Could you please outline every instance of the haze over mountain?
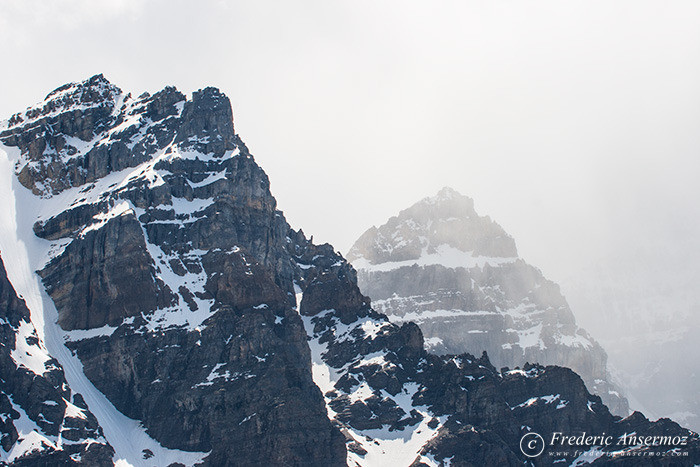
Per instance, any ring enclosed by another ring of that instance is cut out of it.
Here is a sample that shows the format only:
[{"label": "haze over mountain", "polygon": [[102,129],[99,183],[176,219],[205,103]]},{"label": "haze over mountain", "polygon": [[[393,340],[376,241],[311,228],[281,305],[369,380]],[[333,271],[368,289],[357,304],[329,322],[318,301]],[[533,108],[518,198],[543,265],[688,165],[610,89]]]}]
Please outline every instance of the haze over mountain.
[{"label": "haze over mountain", "polygon": [[519,258],[514,239],[488,217],[478,216],[472,200],[447,187],[432,197],[426,198],[404,210],[380,227],[372,227],[359,238],[348,253],[348,259],[357,268],[359,288],[372,299],[374,307],[395,322],[414,321],[421,327],[431,351],[440,354],[479,353],[486,351],[495,366],[519,367],[528,362],[569,366],[580,374],[591,391],[600,395],[613,412],[626,416],[628,412],[627,402],[611,379],[606,365],[607,355],[598,343],[583,329],[577,326],[574,316],[557,285],[543,277],[540,271]]},{"label": "haze over mountain", "polygon": [[561,285],[575,310],[582,310],[582,320],[608,351],[610,362],[629,394],[632,408],[644,411],[658,417],[668,417],[695,430],[700,430],[700,399],[698,391],[700,384],[700,359],[686,357],[700,354],[700,343],[697,338],[700,328],[700,273],[694,265],[700,264],[700,254],[691,243],[680,241],[675,244],[656,243],[640,249],[633,255],[621,253],[593,263],[576,276],[567,278]]},{"label": "haze over mountain", "polygon": [[[415,323],[393,324],[359,291],[355,269],[329,244],[318,245],[289,226],[271,193],[269,180],[235,130],[230,100],[216,88],[205,88],[187,97],[172,87],[134,97],[99,75],[59,87],[39,103],[0,122],[0,246],[0,362],[0,462],[16,465],[280,465],[413,465],[476,464],[521,465],[530,461],[520,446],[527,432],[606,433],[617,438],[632,432],[688,441],[683,448],[689,462],[700,463],[700,437],[667,419],[651,422],[638,412],[624,418],[613,416],[598,396],[589,393],[580,377],[568,368],[533,364],[498,372],[486,355],[437,355],[426,352],[422,332]],[[559,449],[537,459],[539,466],[586,461],[629,466],[629,456],[651,452],[651,447],[637,444],[578,450]],[[673,456],[679,448],[669,444],[655,450]]]}]

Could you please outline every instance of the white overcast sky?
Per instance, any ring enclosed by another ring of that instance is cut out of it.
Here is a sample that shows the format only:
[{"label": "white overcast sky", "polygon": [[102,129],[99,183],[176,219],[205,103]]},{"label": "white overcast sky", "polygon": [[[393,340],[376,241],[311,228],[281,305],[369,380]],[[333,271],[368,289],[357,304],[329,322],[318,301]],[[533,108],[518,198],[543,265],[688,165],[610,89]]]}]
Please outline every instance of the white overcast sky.
[{"label": "white overcast sky", "polygon": [[116,85],[135,94],[174,85],[186,93],[210,85],[221,88],[233,101],[236,129],[270,177],[273,192],[291,224],[345,252],[367,227],[383,223],[388,217],[446,185],[474,198],[478,212],[493,217],[516,239],[521,255],[556,281],[577,273],[587,262],[640,247],[689,248],[698,251],[700,231],[700,2],[694,1],[406,1],[185,1],[0,0],[0,38],[3,65],[0,74],[0,119],[39,101],[58,85],[102,73]]}]

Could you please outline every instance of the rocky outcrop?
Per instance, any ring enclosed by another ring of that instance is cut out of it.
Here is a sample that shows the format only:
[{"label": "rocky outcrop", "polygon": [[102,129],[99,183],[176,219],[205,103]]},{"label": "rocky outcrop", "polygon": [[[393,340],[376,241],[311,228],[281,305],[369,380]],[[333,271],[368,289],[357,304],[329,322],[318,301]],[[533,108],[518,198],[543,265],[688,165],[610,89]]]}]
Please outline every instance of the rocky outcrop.
[{"label": "rocky outcrop", "polygon": [[[59,323],[63,329],[90,329],[108,325],[116,326],[126,318],[153,311],[160,306],[167,306],[174,298],[171,292],[163,290],[163,282],[156,279],[151,259],[147,252],[141,226],[132,213],[113,217],[99,228],[92,229],[89,225],[80,232],[80,241],[70,243],[62,254],[49,263],[40,273],[56,306],[60,310]],[[139,294],[132,293],[136,289],[140,290]]]},{"label": "rocky outcrop", "polygon": [[487,217],[479,216],[474,209],[473,200],[445,187],[436,196],[422,200],[378,228],[373,227],[361,236],[347,255],[357,269],[360,288],[372,298],[373,306],[397,322],[414,321],[421,327],[431,351],[439,354],[480,353],[485,350],[496,366],[521,366],[528,362],[566,366],[578,372],[592,391],[600,395],[613,412],[623,416],[629,412],[627,402],[610,379],[606,364],[607,356],[601,346],[576,324],[575,318],[557,285],[543,277],[541,272],[518,258],[515,242],[500,226]]},{"label": "rocky outcrop", "polygon": [[10,462],[14,465],[72,465],[103,466],[112,465],[112,449],[105,440],[95,417],[88,409],[80,394],[73,393],[67,384],[60,364],[49,356],[30,319],[29,311],[8,280],[4,264],[0,257],[0,382],[0,466]]}]

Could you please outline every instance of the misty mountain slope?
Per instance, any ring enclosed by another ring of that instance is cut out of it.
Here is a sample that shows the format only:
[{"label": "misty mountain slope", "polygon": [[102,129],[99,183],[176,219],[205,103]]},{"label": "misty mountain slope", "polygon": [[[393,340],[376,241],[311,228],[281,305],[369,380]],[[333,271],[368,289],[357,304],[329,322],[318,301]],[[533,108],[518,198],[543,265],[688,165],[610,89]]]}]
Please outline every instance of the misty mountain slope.
[{"label": "misty mountain slope", "polygon": [[[114,452],[112,461],[121,465],[297,465],[301,466],[482,464],[521,465],[528,461],[519,448],[520,438],[529,431],[605,431],[616,436],[633,431],[688,437],[688,458],[700,463],[700,438],[668,420],[651,423],[638,413],[624,419],[611,415],[598,396],[589,394],[579,376],[567,368],[533,366],[499,373],[485,356],[439,356],[426,353],[421,331],[415,323],[395,324],[373,309],[368,298],[360,293],[354,268],[329,245],[315,245],[300,231],[291,230],[271,193],[269,180],[234,130],[230,101],[214,87],[195,92],[189,99],[173,88],[132,98],[99,75],[80,83],[68,84],[49,94],[45,101],[0,124],[0,189],[9,202],[2,205],[0,249],[11,285],[26,301],[31,321],[48,352],[65,370],[67,386],[81,394]],[[46,466],[53,452],[44,449],[14,463]],[[540,458],[539,465],[575,461],[574,451]],[[621,454],[649,452],[648,446],[626,446]],[[12,325],[6,333],[17,341],[21,328]],[[9,425],[2,424],[3,439],[14,436]],[[588,460],[607,461],[592,449]],[[626,463],[619,453],[611,462]],[[14,385],[8,400],[17,400]]]},{"label": "misty mountain slope", "polygon": [[[697,247],[691,242],[680,240],[672,245],[661,243],[647,245],[624,254],[620,253],[583,269],[577,277],[570,277],[561,284],[573,306],[582,311],[582,318],[587,318],[586,327],[597,335],[609,354],[609,360],[624,382],[632,406],[637,409],[643,408],[658,416],[666,416],[694,430],[700,430],[700,397],[697,389],[700,385],[700,360],[678,357],[698,354],[700,350],[697,336],[700,331],[700,293],[697,287],[700,277]],[[618,329],[625,329],[625,337],[619,337]]]},{"label": "misty mountain slope", "polygon": [[529,362],[567,366],[579,373],[592,391],[600,395],[613,412],[622,415],[628,414],[627,402],[611,382],[606,365],[607,354],[576,322],[574,316],[556,284],[544,278],[540,271],[519,259],[514,240],[495,222],[476,213],[472,200],[449,188],[444,188],[435,196],[421,200],[380,227],[368,229],[356,242],[348,253],[348,258],[358,270],[358,282],[362,291],[371,297],[374,306],[397,322],[411,320],[419,324],[432,351],[439,354],[480,353],[485,350],[496,366],[517,367]]}]

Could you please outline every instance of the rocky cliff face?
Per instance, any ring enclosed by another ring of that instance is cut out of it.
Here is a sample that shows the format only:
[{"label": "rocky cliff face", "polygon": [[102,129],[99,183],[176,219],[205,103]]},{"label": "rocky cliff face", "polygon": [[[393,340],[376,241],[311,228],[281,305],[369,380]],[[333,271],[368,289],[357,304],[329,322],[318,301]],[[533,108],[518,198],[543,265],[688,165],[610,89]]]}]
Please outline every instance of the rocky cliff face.
[{"label": "rocky cliff face", "polygon": [[24,301],[18,297],[7,276],[3,262],[0,257],[0,382],[0,464],[11,463],[18,465],[71,465],[104,466],[111,465],[113,451],[105,439],[95,417],[88,409],[82,396],[71,391],[66,382],[61,365],[49,355],[31,320],[29,311]]},{"label": "rocky cliff face", "polygon": [[580,374],[590,389],[601,396],[614,413],[627,416],[628,407],[618,388],[611,382],[606,366],[607,356],[598,343],[579,327],[558,286],[544,278],[540,271],[519,259],[514,240],[497,224],[487,217],[479,216],[474,209],[473,200],[445,187],[436,196],[422,200],[378,228],[372,227],[360,237],[347,255],[357,269],[360,289],[371,297],[374,307],[398,322],[410,320],[419,324],[432,351],[439,354],[480,353],[485,350],[495,365],[513,367],[532,362],[570,367]]},{"label": "rocky cliff face", "polygon": [[290,230],[270,193],[268,180],[234,132],[229,100],[212,87],[195,93],[190,100],[172,88],[133,99],[99,76],[52,92],[43,104],[11,119],[0,140],[19,151],[13,165],[19,182],[33,192],[40,214],[33,224],[34,235],[46,240],[45,264],[37,266],[44,285],[57,310],[58,324],[64,333],[67,346],[78,355],[88,380],[124,415],[143,422],[150,436],[166,448],[203,453],[210,465],[344,464],[345,450],[342,436],[327,418],[322,397],[311,376],[309,351],[301,319],[294,309],[293,278],[300,273],[288,254]]},{"label": "rocky cliff face", "polygon": [[[316,245],[288,225],[271,194],[268,179],[234,131],[229,100],[213,87],[194,93],[190,100],[172,88],[134,99],[99,76],[57,89],[42,103],[0,124],[0,160],[11,206],[0,213],[12,228],[0,242],[3,256],[11,253],[14,267],[39,273],[10,275],[18,293],[41,295],[29,308],[43,315],[52,350],[75,369],[61,389],[82,386],[87,404],[66,391],[62,397],[80,409],[88,422],[79,439],[95,439],[81,451],[96,450],[95,459],[125,460],[133,465],[427,465],[496,462],[514,466],[528,461],[518,447],[520,437],[531,429],[605,430],[622,434],[632,421],[612,416],[597,396],[590,395],[577,375],[564,368],[538,366],[498,373],[486,357],[428,355],[420,329],[414,323],[394,324],[371,308],[369,299],[359,292],[355,270],[329,245]],[[700,439],[672,422],[651,423],[637,415],[638,430],[658,430],[690,437],[689,455],[697,462]],[[64,456],[75,453],[63,443],[52,450],[41,446],[9,461],[31,465],[48,465],[55,450]],[[3,458],[17,438],[3,415]],[[571,453],[541,458],[544,464],[575,457]],[[2,385],[11,404],[19,388]],[[9,339],[20,334],[15,324],[8,330]],[[32,395],[30,404],[44,397]]]}]

